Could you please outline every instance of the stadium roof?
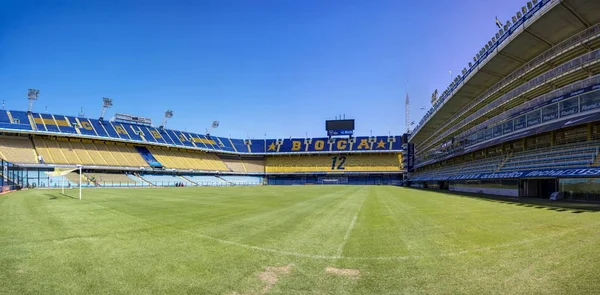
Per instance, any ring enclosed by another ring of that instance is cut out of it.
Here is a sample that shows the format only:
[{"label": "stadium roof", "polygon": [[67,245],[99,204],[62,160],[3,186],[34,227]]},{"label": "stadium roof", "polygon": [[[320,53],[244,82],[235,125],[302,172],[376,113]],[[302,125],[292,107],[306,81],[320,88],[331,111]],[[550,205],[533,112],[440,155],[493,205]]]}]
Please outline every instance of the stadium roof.
[{"label": "stadium roof", "polygon": [[489,54],[488,60],[483,63],[460,85],[456,89],[453,95],[432,113],[413,133],[410,138],[411,142],[418,144],[429,137],[435,131],[443,131],[452,126],[443,126],[446,122],[496,83],[529,61],[550,48],[579,32],[595,24],[600,22],[600,1],[596,0],[553,0],[548,3],[533,17],[523,23],[522,28],[509,37],[507,41],[500,44],[494,52]]}]

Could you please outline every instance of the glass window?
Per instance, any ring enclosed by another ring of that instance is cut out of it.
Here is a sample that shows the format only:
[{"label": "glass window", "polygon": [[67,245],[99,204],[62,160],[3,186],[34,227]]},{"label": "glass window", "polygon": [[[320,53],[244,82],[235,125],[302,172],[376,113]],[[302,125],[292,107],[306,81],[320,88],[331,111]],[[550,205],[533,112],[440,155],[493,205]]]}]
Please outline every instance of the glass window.
[{"label": "glass window", "polygon": [[539,109],[526,115],[527,117],[527,126],[531,126],[536,125],[541,123],[541,117]]},{"label": "glass window", "polygon": [[580,112],[582,112],[586,111],[600,107],[600,91],[596,91],[594,92],[585,94],[581,96],[580,97]]},{"label": "glass window", "polygon": [[522,129],[526,127],[526,115],[522,115],[514,120],[514,131]]},{"label": "glass window", "polygon": [[485,131],[480,131],[479,133],[478,131],[477,138],[477,142],[483,142],[481,141],[485,140]]},{"label": "glass window", "polygon": [[513,131],[513,120],[506,122],[503,125],[503,134],[505,134],[509,133]]},{"label": "glass window", "polygon": [[600,178],[560,178],[559,181],[559,190],[563,195],[564,199],[570,199],[590,201],[600,201]]},{"label": "glass window", "polygon": [[500,124],[493,127],[493,137],[497,137],[502,135],[502,125]]},{"label": "glass window", "polygon": [[563,101],[559,103],[560,111],[560,116],[562,117],[567,116],[578,113],[579,109],[578,104],[578,97],[574,97]]},{"label": "glass window", "polygon": [[485,140],[491,139],[493,136],[493,132],[492,128],[489,128],[485,130]]},{"label": "glass window", "polygon": [[558,117],[558,104],[552,104],[542,109],[542,122],[545,122],[559,118]]}]

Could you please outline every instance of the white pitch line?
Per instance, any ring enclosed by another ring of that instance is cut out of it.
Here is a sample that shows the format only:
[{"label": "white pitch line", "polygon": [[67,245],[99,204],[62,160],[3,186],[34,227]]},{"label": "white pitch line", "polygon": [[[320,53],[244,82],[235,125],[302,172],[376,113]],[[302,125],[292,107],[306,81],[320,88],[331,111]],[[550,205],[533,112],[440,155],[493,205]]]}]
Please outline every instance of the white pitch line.
[{"label": "white pitch line", "polygon": [[[530,244],[540,240],[545,240],[549,238],[557,238],[580,230],[599,226],[595,223],[588,224],[580,227],[567,229],[560,232],[538,237],[489,246],[463,250],[459,251],[442,253],[430,255],[387,256],[373,257],[345,257],[340,254],[335,256],[307,254],[262,247],[246,244],[214,237],[207,235],[178,228],[149,219],[140,217],[108,207],[98,203],[93,203],[109,210],[128,215],[138,219],[175,230],[204,239],[211,240],[224,244],[252,250],[302,258],[325,260],[343,259],[352,260],[401,260],[456,256],[478,252],[490,252],[499,249],[525,244]],[[351,223],[346,235],[345,240],[340,248],[341,250],[347,241],[346,236],[349,238],[355,220],[364,202],[363,200]]]},{"label": "white pitch line", "polygon": [[350,237],[350,235],[354,227],[359,213],[365,200],[366,200],[366,196],[361,203],[354,216],[346,232],[342,243],[337,250],[336,255],[338,257],[342,258],[343,249],[347,243]]}]

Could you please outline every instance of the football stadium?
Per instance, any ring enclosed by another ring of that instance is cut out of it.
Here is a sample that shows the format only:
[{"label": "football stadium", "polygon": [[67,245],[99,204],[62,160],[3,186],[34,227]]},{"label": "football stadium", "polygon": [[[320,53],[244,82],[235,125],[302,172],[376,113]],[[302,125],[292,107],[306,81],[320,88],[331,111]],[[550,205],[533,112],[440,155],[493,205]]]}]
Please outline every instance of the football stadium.
[{"label": "football stadium", "polygon": [[401,294],[600,294],[600,119],[600,0],[540,0],[527,2],[505,23],[496,20],[497,33],[479,50],[443,92],[432,94],[431,105],[417,125],[401,134],[373,135],[355,134],[355,120],[341,116],[325,121],[324,137],[238,138],[211,135],[219,122],[202,133],[167,127],[167,122],[177,120],[169,109],[159,124],[143,114],[123,113],[111,98],[99,98],[100,117],[38,111],[44,93],[30,88],[27,107],[0,110],[0,163],[2,167],[0,209],[0,294],[15,294]]}]

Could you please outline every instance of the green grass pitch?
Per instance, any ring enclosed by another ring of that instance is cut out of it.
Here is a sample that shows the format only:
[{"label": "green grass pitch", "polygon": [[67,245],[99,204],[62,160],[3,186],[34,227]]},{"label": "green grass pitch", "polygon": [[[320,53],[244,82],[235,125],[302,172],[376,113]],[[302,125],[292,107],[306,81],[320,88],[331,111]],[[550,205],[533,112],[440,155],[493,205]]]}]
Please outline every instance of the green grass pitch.
[{"label": "green grass pitch", "polygon": [[28,190],[0,196],[0,294],[229,294],[600,294],[600,213],[593,210],[565,209],[544,203],[533,204],[461,196],[443,193],[394,187],[329,186],[279,187],[260,187],[127,189],[84,189],[84,200],[75,199],[76,190],[68,190],[69,197],[61,195],[58,190]]}]

